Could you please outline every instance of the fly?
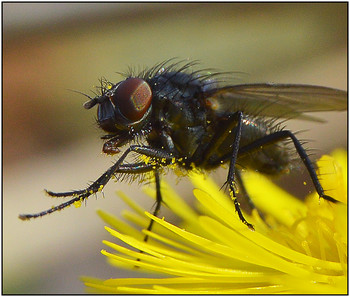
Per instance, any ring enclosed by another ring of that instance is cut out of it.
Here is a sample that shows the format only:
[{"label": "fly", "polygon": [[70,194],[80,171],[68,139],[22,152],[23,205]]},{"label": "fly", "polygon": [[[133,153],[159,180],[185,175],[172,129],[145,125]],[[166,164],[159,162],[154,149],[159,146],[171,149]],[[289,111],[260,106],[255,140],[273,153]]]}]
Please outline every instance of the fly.
[{"label": "fly", "polygon": [[[109,155],[120,155],[119,159],[95,181],[83,190],[64,192],[46,192],[53,197],[72,197],[69,201],[36,214],[22,214],[18,217],[23,220],[40,217],[65,208],[73,203],[84,200],[103,189],[112,177],[121,174],[138,175],[151,172],[155,176],[156,196],[156,205],[153,213],[156,217],[161,207],[162,197],[160,182],[162,169],[174,164],[186,171],[197,168],[205,171],[215,169],[225,162],[229,167],[226,182],[237,213],[243,223],[253,230],[253,226],[244,217],[237,200],[235,184],[242,188],[242,192],[246,193],[240,174],[242,168],[256,170],[267,175],[279,175],[291,169],[291,155],[287,142],[291,141],[298,155],[307,169],[319,197],[335,203],[335,199],[325,194],[317,176],[313,164],[300,142],[292,132],[281,127],[280,123],[284,119],[294,118],[310,121],[324,122],[324,120],[304,113],[323,111],[343,111],[347,109],[347,92],[326,87],[296,84],[246,84],[219,86],[223,83],[220,79],[224,74],[192,70],[196,63],[173,62],[169,60],[158,64],[137,74],[129,73],[124,80],[115,84],[103,79],[97,95],[92,98],[85,94],[90,99],[83,105],[88,110],[97,105],[97,124],[107,134],[101,137],[105,141],[101,151]],[[132,163],[128,163],[125,159],[133,153],[140,157]],[[151,221],[147,230],[151,230],[153,221]],[[125,148],[123,153],[119,148]],[[251,205],[249,197],[245,195]]]}]

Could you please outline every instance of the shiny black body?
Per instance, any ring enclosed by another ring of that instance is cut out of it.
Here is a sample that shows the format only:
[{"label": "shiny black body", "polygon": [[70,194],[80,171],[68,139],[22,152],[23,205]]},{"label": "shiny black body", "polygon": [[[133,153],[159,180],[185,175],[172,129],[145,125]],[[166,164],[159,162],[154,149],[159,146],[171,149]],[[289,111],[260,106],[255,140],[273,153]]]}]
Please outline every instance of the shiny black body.
[{"label": "shiny black body", "polygon": [[[232,146],[237,130],[237,119],[231,129],[226,130],[230,125],[236,110],[216,110],[212,108],[212,102],[208,103],[207,99],[216,92],[216,87],[211,80],[207,81],[201,81],[188,74],[180,72],[168,72],[163,74],[157,75],[148,81],[155,95],[152,100],[153,113],[150,121],[152,125],[152,132],[146,136],[147,143],[152,147],[165,150],[181,160],[178,165],[186,169],[190,169],[194,166],[198,168],[207,169],[217,168],[221,164],[226,163],[231,158]],[[255,152],[250,152],[251,156],[238,156],[238,162],[242,167],[254,169],[266,174],[278,174],[290,165],[290,157],[282,142]],[[274,132],[279,129],[277,125],[271,125],[272,122],[253,115],[244,114],[240,142],[241,147]],[[222,136],[219,131],[225,131]]]},{"label": "shiny black body", "polygon": [[[207,99],[216,92],[216,86],[211,86],[212,82],[200,81],[185,73],[170,72],[153,77],[149,82],[156,95],[152,99],[153,111],[151,120],[152,126],[152,131],[146,138],[150,146],[165,149],[176,157],[183,159],[178,165],[190,170],[193,166],[204,169],[210,169],[217,168],[220,164],[225,163],[231,158],[232,146],[237,130],[237,119],[231,129],[226,130],[232,122],[232,117],[238,110],[216,110],[212,108],[212,103],[208,103]],[[289,156],[282,143],[278,143],[254,153],[254,158],[238,157],[240,165],[246,168],[255,169],[267,174],[277,174],[290,164]],[[240,148],[278,130],[278,125],[271,125],[271,122],[253,115],[244,114],[244,110],[240,110],[243,114],[242,127],[240,142]],[[226,132],[221,136],[220,131]],[[162,138],[162,133],[167,136]]]},{"label": "shiny black body", "polygon": [[[120,174],[140,174],[153,171],[156,181],[157,203],[154,214],[157,215],[162,201],[160,187],[160,174],[163,167],[174,164],[186,170],[197,168],[205,170],[214,169],[226,162],[229,166],[228,174],[226,183],[229,189],[240,219],[250,228],[254,228],[244,218],[236,199],[235,182],[245,191],[239,172],[240,168],[256,170],[265,174],[276,175],[291,169],[291,160],[294,156],[286,142],[292,142],[297,153],[307,169],[319,196],[334,202],[333,198],[325,195],[311,162],[302,146],[293,133],[280,127],[278,123],[280,119],[295,118],[311,121],[324,121],[305,114],[305,112],[316,111],[345,110],[347,106],[347,94],[343,91],[318,86],[270,84],[254,84],[219,86],[224,74],[192,70],[194,63],[185,64],[164,62],[138,74],[129,73],[124,81],[115,85],[105,80],[101,80],[100,94],[90,100],[83,106],[88,109],[98,105],[98,124],[107,134],[102,137],[105,141],[103,151],[108,154],[121,154],[118,160],[98,179],[84,190],[60,193],[48,192],[50,196],[74,196],[71,200],[48,210],[35,214],[19,215],[24,220],[42,216],[70,205],[76,201],[82,201],[92,194],[102,190],[112,176]],[[137,162],[128,163],[126,159],[131,153],[140,156]],[[146,162],[141,156],[149,158],[152,162]],[[119,148],[126,148],[122,154]],[[148,228],[152,228],[152,220]]]}]

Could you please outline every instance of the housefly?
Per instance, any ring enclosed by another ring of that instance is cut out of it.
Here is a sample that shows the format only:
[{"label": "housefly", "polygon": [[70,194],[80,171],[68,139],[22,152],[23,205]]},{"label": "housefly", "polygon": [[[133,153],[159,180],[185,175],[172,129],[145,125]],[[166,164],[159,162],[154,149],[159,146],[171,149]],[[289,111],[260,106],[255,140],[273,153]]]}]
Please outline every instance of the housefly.
[{"label": "housefly", "polygon": [[[292,154],[289,145],[291,143],[305,166],[319,196],[329,201],[336,202],[333,198],[325,194],[317,176],[314,167],[301,143],[292,132],[281,127],[281,120],[292,118],[323,122],[324,120],[304,113],[323,111],[343,111],[347,109],[347,93],[340,90],[318,86],[294,84],[245,84],[220,86],[223,82],[224,73],[211,73],[206,70],[194,71],[195,62],[172,62],[168,60],[136,74],[130,71],[121,82],[115,84],[103,79],[95,97],[91,97],[85,94],[89,99],[83,106],[88,110],[97,105],[97,124],[107,134],[103,136],[103,152],[109,155],[119,155],[119,159],[95,181],[83,190],[64,192],[46,192],[52,197],[72,197],[69,201],[36,214],[22,214],[18,217],[23,220],[40,217],[65,208],[77,201],[81,201],[102,190],[112,177],[126,174],[136,176],[146,173],[154,173],[156,189],[156,204],[153,215],[157,216],[162,200],[160,185],[161,174],[164,168],[176,165],[186,171],[195,168],[205,170],[215,169],[224,163],[228,163],[228,172],[225,184],[228,188],[236,210],[241,221],[251,229],[254,227],[244,218],[237,200],[235,183],[244,188],[240,174],[241,168],[255,170],[268,175],[278,175],[291,169]],[[129,155],[139,156],[132,162],[126,161]],[[152,228],[152,220],[147,229]]]}]

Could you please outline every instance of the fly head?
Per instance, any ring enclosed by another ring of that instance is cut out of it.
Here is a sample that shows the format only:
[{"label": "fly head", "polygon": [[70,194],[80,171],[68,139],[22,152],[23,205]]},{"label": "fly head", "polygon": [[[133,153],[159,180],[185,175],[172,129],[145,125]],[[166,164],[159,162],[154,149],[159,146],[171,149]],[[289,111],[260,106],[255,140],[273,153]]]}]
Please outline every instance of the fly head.
[{"label": "fly head", "polygon": [[140,78],[132,78],[132,77],[113,85],[111,85],[107,88],[102,87],[102,94],[93,98],[84,104],[85,109],[89,109],[98,104],[97,115],[97,122],[100,128],[109,134],[104,139],[108,138],[103,147],[103,152],[110,154],[114,154],[119,152],[119,147],[130,141],[144,129],[148,124],[152,108],[152,90],[147,82]]}]

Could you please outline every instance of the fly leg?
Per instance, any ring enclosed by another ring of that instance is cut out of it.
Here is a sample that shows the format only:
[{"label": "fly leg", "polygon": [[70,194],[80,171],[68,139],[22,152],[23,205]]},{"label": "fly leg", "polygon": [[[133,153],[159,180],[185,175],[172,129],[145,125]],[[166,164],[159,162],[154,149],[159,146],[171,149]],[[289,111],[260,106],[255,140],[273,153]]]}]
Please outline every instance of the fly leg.
[{"label": "fly leg", "polygon": [[58,193],[47,191],[50,196],[57,197],[64,197],[73,196],[72,199],[57,206],[52,207],[49,209],[33,214],[19,214],[19,218],[23,220],[28,220],[32,218],[42,217],[53,212],[61,210],[67,207],[76,202],[82,202],[90,196],[95,193],[102,190],[103,188],[108,182],[113,175],[115,171],[123,160],[121,158],[102,175],[98,179],[85,189],[81,190],[66,192]]},{"label": "fly leg", "polygon": [[253,225],[248,222],[247,221],[244,217],[239,205],[235,191],[234,183],[235,177],[235,170],[236,162],[238,154],[242,128],[243,113],[242,112],[238,112],[233,115],[233,123],[237,123],[235,136],[234,141],[232,145],[232,154],[230,162],[229,171],[226,183],[228,183],[231,197],[233,199],[236,211],[237,212],[240,219],[249,229],[254,230],[254,229]]},{"label": "fly leg", "polygon": [[[154,171],[156,186],[156,201],[155,208],[153,212],[153,216],[158,216],[159,211],[161,207],[162,199],[161,191],[160,186],[160,180],[159,171],[157,170]],[[151,231],[152,227],[153,227],[154,221],[152,218],[147,228],[147,231]],[[147,234],[144,238],[144,241],[147,242],[149,237]]]},{"label": "fly leg", "polygon": [[[139,164],[127,164],[124,166],[119,168],[116,172],[116,173],[120,173],[135,174],[148,172],[152,171],[154,172],[156,188],[156,201],[155,208],[153,212],[153,216],[157,216],[161,207],[162,199],[161,191],[160,186],[160,178],[159,171],[158,169],[154,169],[154,166],[149,164],[141,163],[137,163]],[[147,228],[148,231],[151,231],[154,222],[155,221],[151,220]],[[148,235],[147,234],[144,238],[145,243],[148,239]]]},{"label": "fly leg", "polygon": [[[176,155],[178,155],[178,151],[176,149],[172,139],[165,131],[161,131],[162,144],[166,149],[166,151],[153,152],[152,157],[161,158],[161,165],[167,165],[173,162]],[[161,207],[162,199],[160,181],[159,167],[151,164],[144,164],[141,170],[146,170],[142,172],[150,171],[154,171],[156,190],[156,200],[155,207],[153,212],[153,216],[158,216],[159,211]],[[136,173],[136,168],[119,168],[118,172],[122,172],[121,169],[125,173]],[[151,220],[147,228],[147,231],[151,231],[155,220]],[[149,237],[147,234],[144,238],[144,241],[147,242]],[[173,152],[168,154],[168,151]]]},{"label": "fly leg", "polygon": [[[159,170],[154,168],[154,165],[147,164],[143,163],[138,163],[134,164],[125,164],[124,166],[120,166],[116,171],[116,173],[129,174],[135,174],[148,172],[152,171],[154,172],[156,188],[156,201],[155,208],[153,212],[153,216],[158,216],[159,211],[161,207],[162,199],[161,191],[160,186],[160,179]],[[151,220],[147,228],[148,231],[151,231],[153,226],[154,222],[155,221]],[[144,238],[144,241],[147,242],[149,237],[147,234]]]},{"label": "fly leg", "polygon": [[250,144],[240,148],[238,153],[241,155],[258,149],[263,146],[271,144],[276,143],[287,138],[291,139],[299,156],[303,162],[310,176],[316,190],[319,196],[329,201],[334,202],[338,202],[335,199],[325,194],[323,188],[320,183],[313,165],[306,152],[299,141],[291,131],[287,130],[281,130],[265,136],[255,141]]},{"label": "fly leg", "polygon": [[224,125],[220,131],[214,135],[209,144],[209,145],[204,148],[200,146],[198,150],[194,153],[194,158],[200,158],[201,154],[205,156],[204,163],[209,162],[209,159],[213,154],[214,156],[221,145],[227,138],[228,133],[234,133],[234,136],[232,146],[232,151],[230,154],[230,162],[228,176],[225,184],[227,184],[229,188],[230,195],[234,203],[235,209],[241,221],[246,225],[252,230],[254,230],[253,225],[248,222],[244,217],[239,205],[236,194],[235,187],[235,169],[239,148],[242,130],[243,113],[239,111],[231,115],[228,115],[228,119],[225,120],[223,124]]},{"label": "fly leg", "polygon": [[82,202],[90,196],[102,190],[109,181],[114,174],[117,173],[119,168],[125,168],[125,164],[122,164],[125,159],[130,152],[135,152],[148,157],[152,157],[161,161],[160,163],[165,166],[171,163],[173,159],[173,155],[165,151],[145,146],[136,145],[132,145],[127,149],[114,165],[113,165],[102,175],[98,179],[85,189],[81,190],[66,192],[58,193],[47,191],[48,194],[54,197],[63,197],[74,196],[71,200],[41,212],[33,214],[22,214],[18,217],[23,220],[28,220],[32,218],[42,217],[53,212],[61,210],[67,207],[76,202]]},{"label": "fly leg", "polygon": [[[240,191],[240,196],[242,196],[243,200],[243,201],[241,199],[241,205],[244,200],[246,206],[251,213],[252,210],[256,210],[261,218],[265,221],[265,217],[264,215],[255,205],[247,191],[244,185],[244,183],[242,179],[241,172],[239,171],[237,171],[235,177],[236,175],[236,180],[238,184]],[[242,208],[245,209],[245,207]]]}]

